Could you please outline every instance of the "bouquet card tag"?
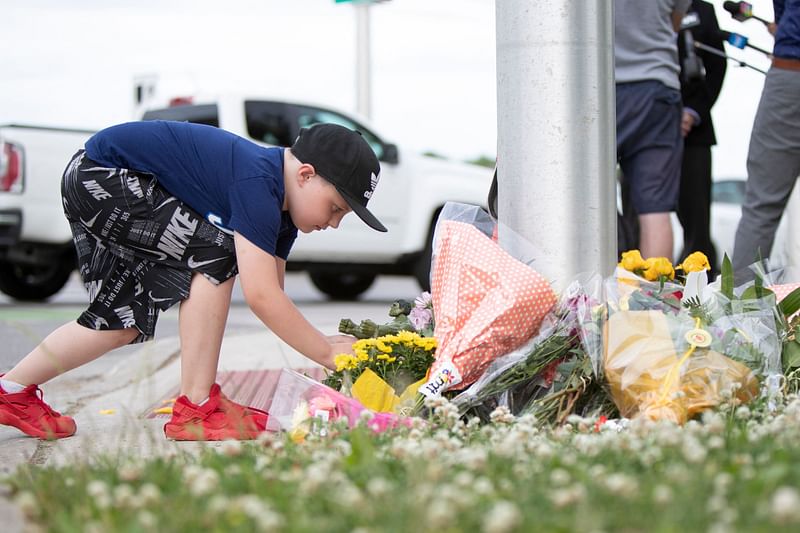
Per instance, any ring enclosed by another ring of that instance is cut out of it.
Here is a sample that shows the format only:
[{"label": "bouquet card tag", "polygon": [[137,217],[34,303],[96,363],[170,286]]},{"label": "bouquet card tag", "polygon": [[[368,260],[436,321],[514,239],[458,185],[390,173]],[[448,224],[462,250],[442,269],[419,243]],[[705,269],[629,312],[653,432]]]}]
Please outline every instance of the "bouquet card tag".
[{"label": "bouquet card tag", "polygon": [[446,390],[452,386],[461,382],[462,378],[456,367],[452,361],[448,361],[443,364],[433,373],[428,381],[419,388],[419,392],[428,398],[439,397]]}]

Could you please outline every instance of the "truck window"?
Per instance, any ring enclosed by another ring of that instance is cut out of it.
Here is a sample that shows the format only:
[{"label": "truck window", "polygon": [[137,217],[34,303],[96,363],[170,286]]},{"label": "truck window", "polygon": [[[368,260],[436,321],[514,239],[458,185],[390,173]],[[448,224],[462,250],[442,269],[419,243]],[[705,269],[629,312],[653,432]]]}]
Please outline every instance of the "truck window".
[{"label": "truck window", "polygon": [[293,141],[289,123],[286,116],[286,105],[281,103],[264,101],[245,101],[245,113],[247,129],[249,137],[255,140],[275,146],[287,147],[292,145]]},{"label": "truck window", "polygon": [[144,113],[142,120],[161,120],[182,121],[219,127],[219,118],[218,109],[216,104],[205,104],[201,105],[184,105],[159,109],[151,110]]},{"label": "truck window", "polygon": [[298,109],[298,124],[301,128],[311,126],[318,123],[334,123],[346,127],[350,129],[359,131],[375,153],[379,160],[384,156],[384,147],[382,141],[374,134],[359,124],[340,114],[325,110],[306,107],[302,107]]}]

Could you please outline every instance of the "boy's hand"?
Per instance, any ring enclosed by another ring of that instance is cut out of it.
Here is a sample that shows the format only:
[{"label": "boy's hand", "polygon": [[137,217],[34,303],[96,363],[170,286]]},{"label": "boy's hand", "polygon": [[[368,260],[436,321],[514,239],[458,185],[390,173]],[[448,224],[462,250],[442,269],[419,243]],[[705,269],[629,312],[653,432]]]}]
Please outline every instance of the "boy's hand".
[{"label": "boy's hand", "polygon": [[[335,335],[330,335],[326,337],[329,343],[333,344],[336,343],[350,343],[351,345],[358,340],[355,336],[340,334]],[[351,351],[350,349],[346,351]]]},{"label": "boy's hand", "polygon": [[322,365],[332,370],[337,369],[334,361],[336,356],[340,354],[353,354],[353,343],[358,340],[354,337],[347,335],[334,335],[326,337],[330,345],[331,349],[328,358],[324,361],[317,361]]}]

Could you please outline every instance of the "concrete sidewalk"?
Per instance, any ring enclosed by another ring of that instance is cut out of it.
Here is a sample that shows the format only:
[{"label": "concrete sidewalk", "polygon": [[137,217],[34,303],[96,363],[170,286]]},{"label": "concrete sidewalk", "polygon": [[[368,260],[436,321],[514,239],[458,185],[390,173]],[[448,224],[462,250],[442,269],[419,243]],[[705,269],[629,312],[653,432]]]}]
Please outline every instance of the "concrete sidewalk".
[{"label": "concrete sidewalk", "polygon": [[[78,430],[76,436],[56,441],[43,441],[25,436],[14,428],[0,426],[0,475],[8,474],[24,463],[42,466],[56,466],[72,462],[85,462],[100,454],[144,457],[220,444],[174,442],[166,440],[162,429],[169,415],[154,416],[153,409],[163,404],[164,399],[174,397],[179,387],[180,373],[179,342],[175,337],[143,344],[141,349],[110,368],[97,367],[99,372],[92,373],[90,365],[59,377],[43,386],[45,400],[55,409],[76,419]],[[321,368],[289,347],[264,327],[261,331],[226,335],[221,350],[219,377],[225,394],[237,401],[260,400],[252,406],[264,408],[271,399],[257,389],[268,380],[274,389],[274,379],[267,380],[263,377],[277,376],[281,368],[313,369],[321,374]],[[20,531],[23,524],[0,484],[0,515],[5,517],[3,531]],[[244,383],[252,375],[262,381]],[[328,327],[323,330],[335,331],[335,327]]]}]

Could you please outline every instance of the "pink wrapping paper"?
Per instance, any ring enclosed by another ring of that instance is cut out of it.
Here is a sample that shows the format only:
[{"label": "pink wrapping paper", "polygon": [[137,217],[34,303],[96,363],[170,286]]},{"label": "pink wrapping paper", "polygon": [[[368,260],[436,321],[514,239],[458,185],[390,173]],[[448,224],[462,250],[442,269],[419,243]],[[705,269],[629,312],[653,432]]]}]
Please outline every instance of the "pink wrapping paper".
[{"label": "pink wrapping paper", "polygon": [[[768,288],[775,293],[777,302],[781,302],[786,296],[794,290],[800,287],[800,283],[792,283],[788,284],[774,285]],[[794,313],[791,317],[787,317],[787,319],[791,319],[799,313]]]},{"label": "pink wrapping paper", "polygon": [[441,366],[451,361],[462,380],[445,388],[462,389],[477,380],[492,360],[521,346],[537,332],[542,320],[556,302],[556,296],[546,279],[530,267],[513,258],[498,245],[470,224],[453,221],[441,221],[437,230],[437,249],[432,278],[432,297],[435,320],[434,336],[438,339],[439,345],[430,375],[434,375]]}]

